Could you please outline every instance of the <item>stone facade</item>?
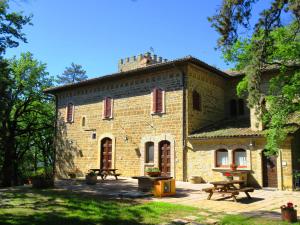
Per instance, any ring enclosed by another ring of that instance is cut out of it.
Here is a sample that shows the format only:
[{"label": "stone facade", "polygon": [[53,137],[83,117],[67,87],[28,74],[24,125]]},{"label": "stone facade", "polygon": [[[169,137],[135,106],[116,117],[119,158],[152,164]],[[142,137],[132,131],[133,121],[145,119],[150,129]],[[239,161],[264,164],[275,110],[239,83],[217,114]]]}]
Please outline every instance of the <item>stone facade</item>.
[{"label": "stone facade", "polygon": [[[248,184],[258,187],[263,187],[263,168],[262,155],[265,139],[261,136],[205,138],[191,138],[190,136],[202,128],[232,117],[230,102],[233,100],[237,102],[241,101],[236,94],[236,86],[242,76],[232,77],[207,65],[194,58],[186,58],[168,62],[147,53],[147,54],[119,61],[119,73],[102,79],[94,79],[90,81],[68,86],[51,89],[47,92],[55,94],[57,101],[57,142],[56,161],[57,175],[64,177],[69,172],[75,170],[82,175],[92,168],[99,168],[101,160],[101,141],[106,138],[110,138],[112,147],[111,166],[124,176],[144,175],[146,167],[159,167],[160,163],[159,145],[161,141],[168,141],[170,145],[170,175],[179,180],[188,181],[191,176],[201,176],[206,182],[225,179],[219,169],[221,168],[216,168],[215,160],[216,149],[228,149],[229,161],[233,160],[233,150],[238,149],[245,149],[247,158],[247,166],[239,169],[249,171]],[[294,137],[290,137],[284,144],[277,158],[277,180],[279,189],[292,189],[293,185],[292,171],[296,166],[299,155],[300,142]],[[158,114],[152,113],[153,96],[152,92],[154,88],[160,88],[163,92],[163,112]],[[250,121],[252,116],[246,105],[246,100],[242,98],[243,108],[239,107],[234,119],[243,118]],[[147,142],[154,142],[154,161],[146,164],[145,147]],[[103,118],[104,102],[105,97],[110,97],[112,101],[112,118]],[[71,123],[66,121],[68,103],[74,104],[73,119]],[[195,90],[200,96],[200,108],[196,111],[193,106],[193,94]],[[149,60],[144,62],[144,58]]]}]

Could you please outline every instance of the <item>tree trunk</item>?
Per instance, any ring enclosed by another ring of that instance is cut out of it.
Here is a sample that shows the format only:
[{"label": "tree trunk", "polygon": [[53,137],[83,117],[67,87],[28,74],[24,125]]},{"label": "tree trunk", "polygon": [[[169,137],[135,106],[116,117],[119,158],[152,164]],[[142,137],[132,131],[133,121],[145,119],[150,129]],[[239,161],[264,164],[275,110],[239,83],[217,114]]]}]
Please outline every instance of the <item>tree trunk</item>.
[{"label": "tree trunk", "polygon": [[4,154],[3,171],[3,185],[7,187],[9,187],[17,184],[17,174],[15,170],[14,154],[15,149],[13,148],[15,147],[14,142],[14,138],[8,138],[4,147],[3,145],[4,150]]}]

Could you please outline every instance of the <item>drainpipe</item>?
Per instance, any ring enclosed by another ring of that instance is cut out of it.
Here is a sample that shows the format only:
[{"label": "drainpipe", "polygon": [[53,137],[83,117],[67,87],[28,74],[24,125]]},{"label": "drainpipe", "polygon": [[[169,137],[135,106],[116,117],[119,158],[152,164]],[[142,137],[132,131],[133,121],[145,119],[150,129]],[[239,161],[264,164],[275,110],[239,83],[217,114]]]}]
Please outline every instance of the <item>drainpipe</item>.
[{"label": "drainpipe", "polygon": [[[186,76],[184,71],[173,63],[173,66],[181,73],[182,85],[182,111],[183,109],[182,116],[182,151],[183,149],[182,156],[182,177],[183,181],[186,181],[186,159],[186,89],[185,80],[186,82],[185,76]],[[175,163],[175,169],[176,167],[176,161],[175,159],[174,165]],[[174,157],[176,158],[176,156]]]},{"label": "drainpipe", "polygon": [[58,99],[57,95],[54,95],[55,99],[55,114],[54,131],[53,143],[54,151],[53,168],[53,176],[56,177],[56,157],[57,141],[57,126],[58,120],[57,122],[58,116]]}]

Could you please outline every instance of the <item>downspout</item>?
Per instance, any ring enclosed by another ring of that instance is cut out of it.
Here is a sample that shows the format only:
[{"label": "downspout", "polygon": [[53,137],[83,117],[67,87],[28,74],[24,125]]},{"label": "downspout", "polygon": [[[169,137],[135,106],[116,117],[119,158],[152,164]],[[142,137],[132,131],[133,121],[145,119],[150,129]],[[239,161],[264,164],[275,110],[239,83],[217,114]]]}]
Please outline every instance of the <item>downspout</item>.
[{"label": "downspout", "polygon": [[[175,63],[173,64],[175,68],[176,69],[181,73],[182,91],[182,130],[182,151],[182,180],[185,181],[186,181],[186,172],[187,174],[186,167],[186,86],[185,82],[186,82],[184,69],[183,70],[175,65]],[[176,169],[176,163],[175,165],[175,171]],[[175,159],[175,161],[174,164],[176,161]]]},{"label": "downspout", "polygon": [[182,155],[183,163],[183,181],[186,181],[187,179],[186,175],[187,171],[186,152],[186,86],[185,81],[186,81],[185,77],[185,73],[182,71],[181,70],[182,76],[182,89],[183,103],[182,101],[183,107],[182,105],[183,111],[182,128],[182,136],[183,140],[182,141],[183,151]]},{"label": "downspout", "polygon": [[54,151],[53,168],[53,176],[55,179],[57,171],[56,170],[56,158],[57,142],[57,127],[58,119],[57,121],[58,117],[58,100],[57,95],[54,95],[55,99],[55,115],[54,134],[53,143]]}]

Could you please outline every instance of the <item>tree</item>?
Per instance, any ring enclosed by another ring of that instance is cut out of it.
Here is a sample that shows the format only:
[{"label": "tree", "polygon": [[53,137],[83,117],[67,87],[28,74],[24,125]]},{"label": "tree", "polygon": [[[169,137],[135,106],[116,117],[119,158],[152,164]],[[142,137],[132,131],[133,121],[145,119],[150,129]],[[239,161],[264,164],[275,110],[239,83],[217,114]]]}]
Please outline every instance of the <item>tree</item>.
[{"label": "tree", "polygon": [[22,33],[23,26],[30,23],[32,16],[25,16],[20,13],[14,12],[8,12],[9,9],[8,0],[1,0],[0,3],[0,57],[4,54],[6,49],[9,48],[18,47],[19,43],[19,41],[27,42],[27,40],[24,33]]},{"label": "tree", "polygon": [[0,103],[3,108],[1,108],[3,117],[0,129],[1,133],[1,144],[3,152],[3,164],[2,168],[3,176],[3,185],[8,186],[19,184],[20,172],[20,168],[23,162],[24,156],[33,149],[38,149],[43,141],[42,151],[46,146],[48,141],[52,143],[52,139],[54,132],[54,112],[53,99],[43,93],[44,89],[52,86],[52,79],[50,79],[46,70],[46,65],[34,59],[31,53],[21,54],[20,59],[14,58],[8,61],[9,69],[5,70],[2,77],[5,84],[1,89],[3,94]]},{"label": "tree", "polygon": [[[263,10],[260,14],[258,19],[252,27],[250,23],[252,9],[259,0],[224,0],[220,8],[215,15],[209,18],[212,25],[220,35],[218,42],[218,48],[220,48],[226,61],[234,64],[236,69],[245,72],[245,77],[237,87],[238,95],[246,95],[248,100],[249,107],[255,108],[257,113],[262,110],[261,100],[266,99],[268,103],[268,107],[261,118],[266,125],[267,149],[270,154],[277,154],[280,145],[285,139],[288,132],[286,127],[293,117],[297,120],[293,121],[300,124],[300,120],[295,117],[300,111],[300,104],[299,100],[300,92],[300,23],[300,0],[273,0],[269,8]],[[276,68],[280,71],[278,75],[270,80],[270,86],[267,93],[263,93],[261,89],[261,78],[263,71],[269,68]]]},{"label": "tree", "polygon": [[68,84],[77,82],[85,80],[88,78],[84,69],[82,69],[82,66],[74,63],[73,64],[72,62],[70,67],[66,67],[65,70],[62,74],[63,75],[58,75],[57,78],[58,78],[57,83],[62,84]]}]

